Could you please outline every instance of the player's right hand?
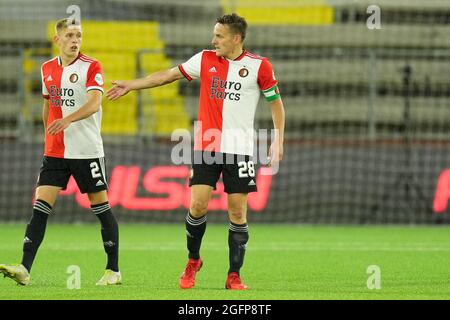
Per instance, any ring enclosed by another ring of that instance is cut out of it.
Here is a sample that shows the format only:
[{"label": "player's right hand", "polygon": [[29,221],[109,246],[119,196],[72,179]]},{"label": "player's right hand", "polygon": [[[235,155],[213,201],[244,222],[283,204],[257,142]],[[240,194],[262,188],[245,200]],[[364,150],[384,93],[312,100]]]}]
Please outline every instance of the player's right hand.
[{"label": "player's right hand", "polygon": [[283,158],[283,144],[276,141],[273,141],[269,149],[269,154],[268,158],[270,162],[269,166],[272,166],[270,167],[277,165]]},{"label": "player's right hand", "polygon": [[128,82],[120,80],[116,80],[111,82],[114,86],[108,90],[107,93],[107,98],[110,100],[114,101],[123,96],[127,94],[131,89]]}]

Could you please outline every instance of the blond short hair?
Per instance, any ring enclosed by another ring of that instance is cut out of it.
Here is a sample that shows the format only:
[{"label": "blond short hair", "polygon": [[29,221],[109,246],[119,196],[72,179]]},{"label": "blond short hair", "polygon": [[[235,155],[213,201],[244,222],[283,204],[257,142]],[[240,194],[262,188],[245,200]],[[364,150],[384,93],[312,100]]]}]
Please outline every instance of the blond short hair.
[{"label": "blond short hair", "polygon": [[80,21],[74,20],[76,19],[65,18],[57,21],[55,27],[55,33],[58,34],[70,26],[77,26],[81,27],[81,25]]}]

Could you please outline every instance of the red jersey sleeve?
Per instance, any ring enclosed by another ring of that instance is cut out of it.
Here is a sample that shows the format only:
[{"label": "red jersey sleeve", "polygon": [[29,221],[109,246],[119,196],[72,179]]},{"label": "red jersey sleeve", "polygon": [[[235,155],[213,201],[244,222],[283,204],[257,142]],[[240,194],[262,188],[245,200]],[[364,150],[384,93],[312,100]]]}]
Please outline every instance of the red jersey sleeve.
[{"label": "red jersey sleeve", "polygon": [[260,66],[258,73],[258,79],[257,81],[260,89],[265,96],[267,101],[272,101],[280,97],[279,92],[277,85],[278,82],[275,77],[272,67],[271,63],[267,59],[263,59]]},{"label": "red jersey sleeve", "polygon": [[98,61],[94,61],[90,66],[87,73],[86,90],[87,91],[94,90],[98,90],[102,92],[104,92],[104,78],[101,65]]}]

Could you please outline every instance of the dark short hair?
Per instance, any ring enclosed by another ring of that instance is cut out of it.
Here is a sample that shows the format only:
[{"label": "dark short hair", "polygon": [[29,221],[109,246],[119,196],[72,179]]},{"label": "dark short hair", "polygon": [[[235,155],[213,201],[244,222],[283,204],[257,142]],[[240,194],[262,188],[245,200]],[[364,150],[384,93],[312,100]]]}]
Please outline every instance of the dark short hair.
[{"label": "dark short hair", "polygon": [[244,41],[246,35],[247,25],[245,18],[239,16],[235,13],[230,14],[224,15],[218,18],[217,18],[216,22],[224,25],[228,25],[231,31],[235,34],[240,34],[241,36],[242,41]]}]

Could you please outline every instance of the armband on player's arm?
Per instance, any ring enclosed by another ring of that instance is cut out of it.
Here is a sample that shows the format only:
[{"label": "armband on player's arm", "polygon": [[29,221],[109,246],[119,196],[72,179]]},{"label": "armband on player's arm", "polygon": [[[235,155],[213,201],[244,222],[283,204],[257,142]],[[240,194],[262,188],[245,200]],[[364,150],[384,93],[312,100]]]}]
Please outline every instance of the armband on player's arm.
[{"label": "armband on player's arm", "polygon": [[279,90],[277,85],[274,85],[274,86],[268,89],[262,91],[267,101],[273,101],[281,97],[280,96]]}]

